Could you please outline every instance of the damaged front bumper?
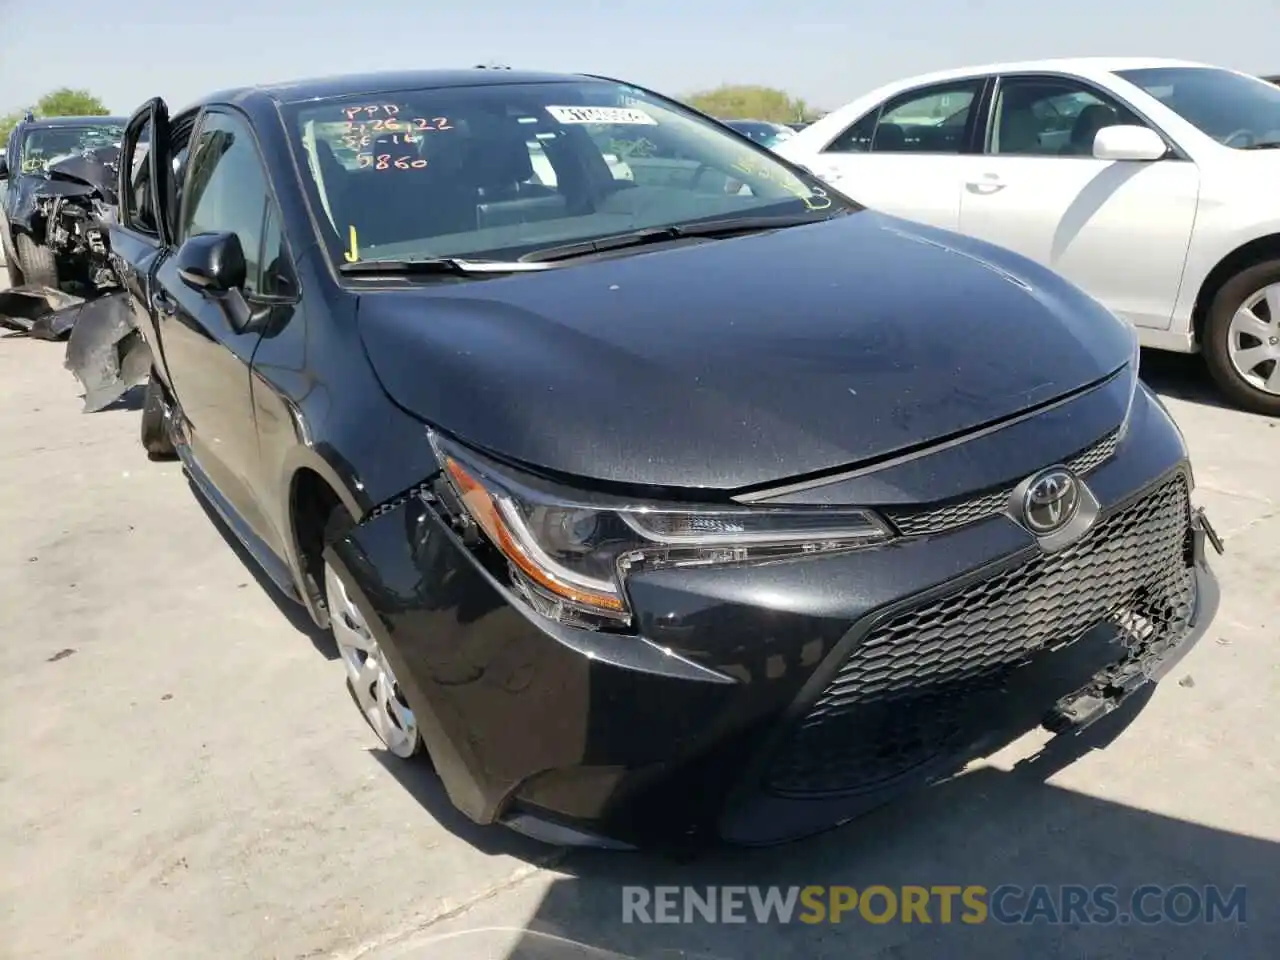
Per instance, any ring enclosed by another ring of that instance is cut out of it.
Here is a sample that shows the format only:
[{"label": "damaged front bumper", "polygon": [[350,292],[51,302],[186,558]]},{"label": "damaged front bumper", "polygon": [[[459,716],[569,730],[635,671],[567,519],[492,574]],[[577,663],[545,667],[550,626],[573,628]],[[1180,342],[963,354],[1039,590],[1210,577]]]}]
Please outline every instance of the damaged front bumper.
[{"label": "damaged front bumper", "polygon": [[1219,555],[1225,554],[1224,544],[1201,507],[1193,511],[1191,518],[1193,544],[1194,608],[1189,618],[1186,632],[1162,644],[1134,645],[1126,658],[1098,672],[1089,683],[1058,701],[1045,718],[1043,726],[1053,733],[1080,733],[1120,707],[1131,696],[1150,683],[1158,682],[1168,676],[1204,636],[1215,617],[1220,603],[1220,587],[1207,559],[1207,544]]},{"label": "damaged front bumper", "polygon": [[0,291],[0,324],[36,339],[65,340],[76,324],[87,301],[83,298],[48,287],[28,285]]},{"label": "damaged front bumper", "polygon": [[67,344],[65,365],[80,382],[84,391],[84,413],[95,412],[113,404],[132,388],[146,383],[150,375],[152,360],[149,348],[135,324],[127,293],[116,292],[83,304]]}]

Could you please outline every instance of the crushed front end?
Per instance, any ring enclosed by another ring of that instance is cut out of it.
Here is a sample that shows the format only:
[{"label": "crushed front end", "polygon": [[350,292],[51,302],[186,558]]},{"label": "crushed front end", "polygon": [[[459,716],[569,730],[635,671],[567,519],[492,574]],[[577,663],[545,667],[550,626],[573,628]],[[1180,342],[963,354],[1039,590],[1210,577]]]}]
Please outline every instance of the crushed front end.
[{"label": "crushed front end", "polygon": [[108,257],[107,230],[115,215],[115,208],[105,203],[96,193],[50,191],[36,194],[36,208],[33,223],[37,225],[41,242],[53,252],[59,263],[59,277],[79,287],[84,294],[91,296],[119,287],[117,279]]},{"label": "crushed front end", "polygon": [[116,215],[114,182],[119,150],[114,147],[102,147],[64,158],[45,167],[21,174],[11,185],[6,201],[8,223],[40,258],[40,263],[24,262],[19,255],[18,267],[24,271],[23,285],[0,293],[0,323],[41,339],[64,340],[78,322],[84,304],[119,290],[119,282],[109,257],[108,230]]},{"label": "crushed front end", "polygon": [[[1203,635],[1216,611],[1218,589],[1204,552],[1217,536],[1192,504],[1193,478],[1178,428],[1147,390],[1117,383],[999,431],[774,499],[867,504],[866,490],[909,492],[917,477],[951,477],[953,489],[943,498],[889,497],[873,507],[889,533],[864,545],[767,555],[730,551],[705,554],[706,562],[636,563],[621,573],[626,611],[594,618],[582,612],[609,597],[554,592],[565,584],[541,580],[536,556],[514,554],[485,499],[449,468],[376,511],[329,551],[330,560],[346,571],[403,688],[452,802],[477,822],[501,822],[552,842],[643,845],[716,839],[751,845],[784,841],[825,829],[940,779],[1041,723],[1056,731],[1079,730],[1167,671]],[[1070,524],[1052,534],[1035,534],[1017,508],[1047,475],[1074,477],[1081,500]],[[965,477],[996,460],[1011,467],[1006,481],[971,487]]]}]

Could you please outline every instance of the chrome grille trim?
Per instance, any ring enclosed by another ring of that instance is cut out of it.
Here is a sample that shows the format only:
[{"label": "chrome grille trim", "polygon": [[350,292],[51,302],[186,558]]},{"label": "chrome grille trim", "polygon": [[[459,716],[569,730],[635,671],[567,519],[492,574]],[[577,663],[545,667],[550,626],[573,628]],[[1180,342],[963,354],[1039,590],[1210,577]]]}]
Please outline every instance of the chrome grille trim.
[{"label": "chrome grille trim", "polygon": [[[962,500],[943,504],[898,510],[885,508],[881,512],[903,537],[923,536],[948,531],[1001,514],[1015,487],[1010,487]],[[1085,475],[1105,463],[1117,450],[1120,431],[1115,430],[1065,462],[1066,466],[1078,475]]]}]

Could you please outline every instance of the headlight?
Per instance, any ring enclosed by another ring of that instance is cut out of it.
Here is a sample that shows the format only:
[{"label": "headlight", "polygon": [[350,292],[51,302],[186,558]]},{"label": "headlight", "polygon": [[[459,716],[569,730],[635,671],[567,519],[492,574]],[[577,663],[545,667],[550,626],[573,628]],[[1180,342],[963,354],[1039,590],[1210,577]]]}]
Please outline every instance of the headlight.
[{"label": "headlight", "polygon": [[433,434],[432,441],[460,510],[505,561],[514,587],[543,615],[582,626],[627,625],[632,618],[625,591],[626,576],[642,568],[738,563],[865,547],[888,540],[889,529],[877,516],[865,510],[834,508],[704,507],[626,501],[567,492],[534,478],[525,478]]}]

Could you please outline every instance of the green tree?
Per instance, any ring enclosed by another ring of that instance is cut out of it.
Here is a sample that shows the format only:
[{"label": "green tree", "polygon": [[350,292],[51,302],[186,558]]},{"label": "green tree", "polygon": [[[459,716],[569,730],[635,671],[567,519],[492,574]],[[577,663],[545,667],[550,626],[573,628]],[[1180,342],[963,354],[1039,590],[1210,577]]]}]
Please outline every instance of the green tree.
[{"label": "green tree", "polygon": [[711,90],[701,91],[688,96],[686,100],[690,105],[703,112],[721,119],[753,119],[784,123],[814,120],[820,113],[802,98],[794,97],[782,90],[760,85],[726,84]]},{"label": "green tree", "polygon": [[42,96],[35,107],[35,115],[43,117],[70,116],[108,116],[109,111],[100,99],[83,89],[61,88]]},{"label": "green tree", "polygon": [[[36,117],[80,116],[101,116],[108,115],[109,111],[101,100],[84,89],[60,88],[46,94],[39,99],[31,110]],[[25,116],[25,109],[0,117],[0,141],[6,138],[11,130]]]}]

